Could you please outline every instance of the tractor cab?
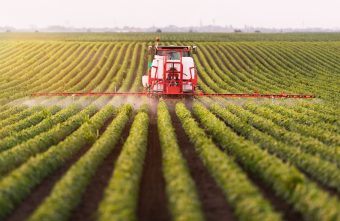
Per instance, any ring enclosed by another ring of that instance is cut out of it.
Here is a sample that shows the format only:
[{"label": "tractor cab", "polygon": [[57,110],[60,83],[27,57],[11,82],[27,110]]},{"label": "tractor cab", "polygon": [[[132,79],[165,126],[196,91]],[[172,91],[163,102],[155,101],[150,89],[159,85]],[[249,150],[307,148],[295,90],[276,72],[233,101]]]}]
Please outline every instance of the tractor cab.
[{"label": "tractor cab", "polygon": [[156,45],[155,47],[150,46],[148,51],[151,51],[153,55],[153,59],[149,67],[148,76],[143,76],[142,80],[143,86],[151,92],[159,93],[164,94],[174,94],[193,93],[197,84],[197,73],[192,54],[196,51],[196,47],[186,46],[160,46]]}]

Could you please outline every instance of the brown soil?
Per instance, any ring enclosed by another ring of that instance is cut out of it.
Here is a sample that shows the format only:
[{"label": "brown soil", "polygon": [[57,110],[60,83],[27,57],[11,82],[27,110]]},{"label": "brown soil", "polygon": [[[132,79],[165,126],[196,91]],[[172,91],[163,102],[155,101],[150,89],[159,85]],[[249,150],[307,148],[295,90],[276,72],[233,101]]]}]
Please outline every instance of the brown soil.
[{"label": "brown soil", "polygon": [[[191,176],[195,182],[197,189],[199,197],[206,220],[211,221],[227,221],[236,220],[233,214],[232,208],[228,204],[221,189],[217,185],[215,181],[210,174],[206,168],[196,152],[194,146],[190,142],[183,129],[180,121],[176,115],[175,110],[175,104],[167,102],[175,130],[179,146],[180,146],[183,155],[187,162]],[[186,100],[185,103],[190,108],[191,102]]]},{"label": "brown soil", "polygon": [[279,197],[275,195],[275,193],[268,187],[255,175],[251,173],[247,173],[248,178],[254,183],[261,192],[264,197],[268,200],[275,210],[282,214],[284,220],[294,221],[298,221],[303,220],[303,218],[301,214],[295,211],[291,205],[287,204],[287,202]]},{"label": "brown soil", "polygon": [[236,50],[231,46],[227,47],[224,48],[227,50],[231,57],[233,57],[236,63],[243,69],[247,71],[249,70],[249,65],[245,59],[244,60],[240,53],[240,52]]},{"label": "brown soil", "polygon": [[[205,79],[206,78],[201,77],[200,71],[198,69],[197,71],[197,75],[200,80],[206,85],[208,86],[209,85]],[[202,63],[202,58],[201,60],[200,56],[197,55],[197,59]],[[198,88],[200,88],[199,85],[198,86],[197,84]],[[209,88],[211,89],[210,86]]]},{"label": "brown soil", "polygon": [[170,216],[167,207],[167,200],[165,188],[165,182],[162,171],[162,165],[161,148],[158,135],[157,122],[157,108],[155,104],[150,112],[150,119],[148,141],[148,147],[145,160],[141,182],[140,187],[138,205],[138,209],[137,214],[140,221],[165,221],[170,220]]},{"label": "brown soil", "polygon": [[112,151],[105,159],[98,168],[95,174],[92,178],[85,191],[82,197],[81,202],[73,212],[69,220],[76,221],[76,220],[83,221],[90,221],[95,220],[97,211],[99,204],[103,197],[104,191],[108,184],[114,168],[114,164],[120,153],[127,137],[128,137],[132,122],[131,118],[125,127],[122,133],[121,138],[119,142]]},{"label": "brown soil", "polygon": [[[32,190],[30,195],[20,203],[6,220],[9,221],[20,221],[28,219],[29,217],[34,211],[43,201],[49,194],[54,186],[68,170],[74,163],[78,161],[82,155],[86,153],[92,145],[87,145],[82,148],[70,159],[60,168],[56,171],[50,176],[45,179],[37,186]],[[103,133],[103,132],[112,120],[112,118],[107,121],[101,129],[99,134]]]},{"label": "brown soil", "polygon": [[[295,221],[303,220],[303,218],[301,214],[295,211],[294,210],[292,206],[288,204],[285,200],[275,195],[275,193],[271,188],[267,187],[265,183],[262,182],[260,178],[248,171],[245,172],[247,172],[247,176],[250,180],[260,191],[266,200],[268,200],[275,210],[282,214],[284,220]],[[242,135],[236,131],[234,131],[237,135],[242,137]],[[224,120],[222,119],[217,116],[222,122]],[[239,162],[239,165],[242,169],[242,166]],[[218,146],[216,142],[214,143]]]},{"label": "brown soil", "polygon": [[[121,66],[123,62],[125,57],[123,56],[122,55],[117,63],[116,62],[116,61],[112,63],[117,65],[115,69],[113,70],[115,70],[114,74],[107,75],[109,76],[113,79],[116,75],[120,69]],[[128,47],[127,48],[127,44],[126,44],[122,46],[122,48],[117,51],[117,57],[120,51],[121,50],[122,50],[122,54],[125,55]],[[108,82],[103,85],[105,85],[102,91],[106,92],[109,86],[109,82]],[[105,76],[104,80],[105,79],[110,79],[106,77],[108,76]],[[110,71],[111,73],[111,70]]]},{"label": "brown soil", "polygon": [[[103,74],[99,75],[100,71],[101,70],[99,70],[96,75],[88,84],[92,84],[92,81],[96,82],[96,85],[90,88],[90,90],[95,90],[96,86],[97,86],[102,82],[104,81],[105,77],[107,77],[108,72],[107,72]],[[104,62],[102,67],[105,67],[103,66],[108,65],[108,67],[112,67],[113,63],[114,63],[114,59],[110,60],[108,60],[108,59],[111,54],[114,47],[114,45],[111,45],[110,51],[107,55],[107,57]],[[117,50],[116,50],[114,55],[117,56],[117,54],[120,48],[117,45]]]},{"label": "brown soil", "polygon": [[134,68],[133,73],[135,76],[132,77],[127,88],[131,89],[132,85],[133,85],[135,80],[134,80],[138,73],[137,73],[139,66],[140,63],[139,63],[141,55],[142,46],[140,46],[142,45],[138,46],[138,50],[136,60],[136,64]]},{"label": "brown soil", "polygon": [[298,167],[299,170],[304,173],[305,176],[309,179],[317,184],[322,190],[326,191],[329,195],[334,196],[336,196],[339,200],[340,198],[340,193],[338,192],[336,188],[332,187],[330,187],[324,184],[320,181],[311,176],[311,174],[303,169]]},{"label": "brown soil", "polygon": [[[69,73],[71,73],[71,70],[75,68],[74,67],[84,60],[88,54],[89,53],[91,52],[91,49],[93,49],[93,46],[88,47],[90,48],[84,49],[81,51],[86,50],[87,50],[86,53],[83,54],[81,60],[80,58],[77,64],[74,64],[73,61],[69,61],[69,62],[66,68],[64,69],[69,70],[71,66],[72,68],[71,69],[66,75],[60,77],[62,78],[59,78],[59,82],[60,81],[67,79],[69,77]],[[82,65],[81,68],[84,68],[89,61],[90,63],[90,61],[94,55],[93,54],[89,56],[91,57],[89,58],[88,58],[86,63],[84,64],[86,65]],[[50,87],[54,85],[54,83],[53,85],[52,83]],[[73,68],[72,65],[74,65]]]},{"label": "brown soil", "polygon": [[24,200],[20,203],[7,219],[7,221],[19,221],[26,220],[43,201],[49,194],[55,184],[80,157],[90,148],[90,145],[84,147],[60,168],[50,176],[44,180],[36,187],[32,190],[30,195]]},{"label": "brown soil", "polygon": [[[211,48],[211,45],[207,45],[206,48],[209,53],[209,54],[211,57],[211,59],[216,60],[214,61],[218,60],[218,57],[216,56],[223,56],[223,53],[220,52],[220,49],[216,48]],[[216,64],[222,71],[225,67],[226,70],[227,68],[229,72],[233,73],[233,71],[231,67],[224,62],[221,64],[220,62],[216,62]],[[232,75],[233,76],[229,76],[234,80],[235,80],[234,76]],[[222,58],[221,61],[223,61]],[[210,65],[210,62],[209,63]]]}]

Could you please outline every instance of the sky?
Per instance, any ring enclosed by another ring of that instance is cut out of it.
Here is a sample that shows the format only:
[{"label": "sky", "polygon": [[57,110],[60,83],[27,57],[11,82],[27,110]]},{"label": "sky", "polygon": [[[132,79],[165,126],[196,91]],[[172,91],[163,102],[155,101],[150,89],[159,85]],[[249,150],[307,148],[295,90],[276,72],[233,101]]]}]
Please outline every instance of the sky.
[{"label": "sky", "polygon": [[12,26],[18,28],[40,28],[55,25],[60,25],[70,27],[91,27],[95,28],[133,26],[134,27],[149,27],[153,26],[162,27],[170,25],[182,26],[219,25],[221,26],[230,25],[241,28],[246,25],[255,27],[274,28],[308,28],[312,27],[329,28],[340,28],[340,0],[224,0],[157,0],[65,0],[0,0],[0,26]]}]

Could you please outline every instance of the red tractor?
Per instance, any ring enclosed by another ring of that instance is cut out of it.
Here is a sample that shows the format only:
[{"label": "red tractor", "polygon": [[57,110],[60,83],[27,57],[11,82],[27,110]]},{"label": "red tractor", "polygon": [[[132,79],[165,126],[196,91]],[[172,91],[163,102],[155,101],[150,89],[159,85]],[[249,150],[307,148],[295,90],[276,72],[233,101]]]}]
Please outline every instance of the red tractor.
[{"label": "red tractor", "polygon": [[147,76],[143,76],[142,81],[144,87],[151,93],[155,93],[169,95],[178,95],[186,93],[194,93],[197,85],[197,72],[192,55],[192,54],[196,52],[196,47],[186,46],[160,46],[156,45],[155,47],[150,46],[148,51],[152,51],[154,56],[152,63],[149,66],[149,71]]}]

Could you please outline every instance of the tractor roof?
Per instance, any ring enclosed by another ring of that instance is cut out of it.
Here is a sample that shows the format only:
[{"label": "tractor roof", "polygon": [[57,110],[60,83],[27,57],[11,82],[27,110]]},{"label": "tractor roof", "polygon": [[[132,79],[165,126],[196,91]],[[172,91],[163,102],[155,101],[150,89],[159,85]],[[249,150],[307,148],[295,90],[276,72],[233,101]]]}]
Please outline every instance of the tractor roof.
[{"label": "tractor roof", "polygon": [[191,46],[172,46],[174,45],[166,46],[162,46],[160,45],[155,48],[158,50],[166,49],[164,50],[171,49],[178,49],[176,50],[180,49],[184,49],[189,50],[191,49]]}]

